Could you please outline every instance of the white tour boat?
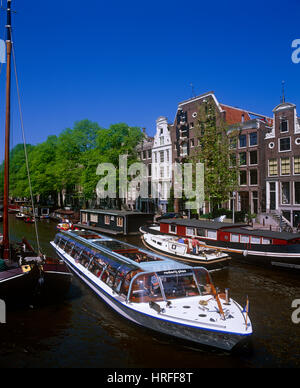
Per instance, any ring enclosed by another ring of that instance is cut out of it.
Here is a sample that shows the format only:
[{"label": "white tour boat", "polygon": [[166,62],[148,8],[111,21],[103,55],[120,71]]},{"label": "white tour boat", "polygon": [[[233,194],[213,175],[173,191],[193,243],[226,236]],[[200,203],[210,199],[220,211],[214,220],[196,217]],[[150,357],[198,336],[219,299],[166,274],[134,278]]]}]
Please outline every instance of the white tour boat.
[{"label": "white tour boat", "polygon": [[223,252],[219,249],[209,248],[198,240],[186,237],[186,238],[160,234],[160,233],[155,234],[151,233],[143,233],[143,229],[139,229],[142,233],[142,242],[147,248],[153,251],[167,256],[179,261],[196,264],[202,266],[211,271],[219,270],[228,267],[231,258],[228,254]]},{"label": "white tour boat", "polygon": [[122,316],[139,325],[162,333],[200,344],[211,346],[229,351],[245,340],[249,339],[252,333],[252,326],[248,314],[248,307],[244,309],[226,294],[219,294],[213,284],[209,273],[204,267],[192,267],[119,241],[88,231],[63,231],[55,236],[55,240],[51,243],[57,254],[71,269],[84,282],[101,298]]}]

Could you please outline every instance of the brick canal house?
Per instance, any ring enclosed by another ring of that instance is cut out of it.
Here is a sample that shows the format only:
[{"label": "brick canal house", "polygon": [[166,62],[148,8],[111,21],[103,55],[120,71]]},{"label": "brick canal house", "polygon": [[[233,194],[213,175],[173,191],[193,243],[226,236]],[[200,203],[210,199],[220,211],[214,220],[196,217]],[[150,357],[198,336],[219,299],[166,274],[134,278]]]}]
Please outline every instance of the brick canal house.
[{"label": "brick canal house", "polygon": [[[169,126],[171,135],[173,150],[173,162],[182,163],[191,155],[198,145],[199,130],[196,129],[198,112],[201,105],[211,102],[216,106],[217,126],[221,120],[233,130],[238,130],[240,134],[238,144],[235,148],[236,152],[236,157],[240,166],[239,179],[240,184],[236,201],[231,200],[223,206],[231,209],[234,205],[236,210],[241,210],[248,211],[249,207],[252,211],[259,211],[261,205],[263,196],[261,189],[261,182],[264,178],[263,173],[259,173],[259,163],[263,161],[263,154],[260,156],[259,145],[263,143],[263,139],[265,128],[270,120],[270,118],[241,109],[220,103],[213,92],[209,92],[204,94],[180,103],[179,103],[174,123]],[[206,203],[203,209],[203,213],[207,213],[211,210],[209,203]],[[179,204],[176,200],[176,211],[179,211]]]},{"label": "brick canal house", "polygon": [[272,128],[265,134],[265,145],[264,150],[265,154],[266,188],[266,212],[273,214],[278,217],[283,215],[283,221],[289,223],[292,227],[296,227],[300,220],[300,120],[297,116],[296,105],[284,101],[273,110],[274,120]]},{"label": "brick canal house", "polygon": [[[152,191],[157,193],[156,210],[167,211],[168,193],[173,182],[172,169],[172,162],[184,163],[198,145],[197,117],[201,104],[211,102],[215,105],[217,114],[217,124],[222,118],[228,126],[228,132],[238,131],[238,139],[237,144],[232,144],[232,163],[237,163],[239,167],[239,184],[235,199],[231,198],[224,206],[230,210],[243,211],[273,218],[279,226],[279,218],[291,226],[295,228],[300,220],[300,120],[297,116],[296,105],[284,101],[273,110],[273,118],[262,115],[220,103],[212,91],[182,102],[178,104],[174,122],[169,124],[165,117],[161,117],[157,120],[155,137],[147,145],[147,152],[144,144],[140,150],[141,159],[147,165],[149,185],[152,181]],[[203,209],[204,214],[211,211],[207,202]],[[175,200],[175,211],[179,211],[179,204]]]}]

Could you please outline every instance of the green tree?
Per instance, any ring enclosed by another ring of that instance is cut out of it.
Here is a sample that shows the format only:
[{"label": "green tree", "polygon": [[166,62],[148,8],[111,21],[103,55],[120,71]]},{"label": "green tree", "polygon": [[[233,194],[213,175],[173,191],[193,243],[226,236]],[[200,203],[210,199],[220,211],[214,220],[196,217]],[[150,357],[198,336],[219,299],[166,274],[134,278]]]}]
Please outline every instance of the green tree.
[{"label": "green tree", "polygon": [[199,142],[199,146],[195,148],[189,160],[194,164],[200,162],[204,164],[205,200],[210,202],[213,210],[217,209],[221,205],[229,199],[231,192],[237,188],[238,180],[238,171],[237,166],[232,166],[230,162],[231,149],[230,148],[230,137],[228,133],[228,128],[222,118],[217,114],[215,106],[212,102],[207,102],[201,105],[198,115],[198,122],[196,126],[197,136]]}]

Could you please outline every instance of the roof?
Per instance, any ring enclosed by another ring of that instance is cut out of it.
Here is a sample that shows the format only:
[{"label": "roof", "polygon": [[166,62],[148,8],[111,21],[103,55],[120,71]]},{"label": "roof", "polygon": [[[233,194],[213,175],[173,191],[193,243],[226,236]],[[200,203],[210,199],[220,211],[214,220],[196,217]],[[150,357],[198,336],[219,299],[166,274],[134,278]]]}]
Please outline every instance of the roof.
[{"label": "roof", "polygon": [[246,226],[246,224],[236,224],[220,222],[208,221],[204,220],[188,219],[167,219],[165,220],[161,220],[160,224],[161,223],[173,224],[190,227],[203,228],[211,229],[215,230],[227,228],[231,228],[235,226],[241,227],[242,226]]},{"label": "roof", "polygon": [[139,215],[153,215],[150,213],[144,213],[137,211],[130,211],[118,210],[110,209],[106,210],[100,209],[81,209],[80,212],[94,213],[101,214],[117,216]]},{"label": "roof", "polygon": [[[156,272],[173,270],[186,269],[191,269],[192,267],[187,264],[182,263],[143,249],[124,242],[112,239],[102,235],[98,233],[99,239],[95,240],[87,240],[79,236],[83,231],[78,232],[74,231],[63,231],[58,234],[67,238],[72,238],[76,240],[80,243],[81,242],[90,247],[91,251],[99,250],[104,256],[106,249],[109,253],[109,257],[105,258],[113,265],[113,261],[116,260],[116,264],[121,262],[130,269],[140,269],[145,272]],[[158,261],[153,260],[153,261],[137,263],[129,258],[122,256],[122,252],[118,253],[106,247],[105,246],[105,242],[110,242],[114,243],[118,245],[122,245],[126,248],[130,249],[131,248],[137,249],[139,252],[143,252],[152,257],[160,258]],[[87,235],[91,232],[86,231]]]},{"label": "roof", "polygon": [[222,104],[220,104],[221,107],[226,113],[225,119],[226,123],[230,125],[231,124],[239,123],[243,121],[247,121],[251,120],[251,118],[248,112],[248,111],[233,107]]},{"label": "roof", "polygon": [[244,234],[252,236],[257,236],[274,239],[287,240],[292,240],[300,238],[300,234],[298,233],[279,232],[267,230],[255,229],[250,229],[243,227],[239,227],[235,228],[231,228],[229,232],[239,234]]}]

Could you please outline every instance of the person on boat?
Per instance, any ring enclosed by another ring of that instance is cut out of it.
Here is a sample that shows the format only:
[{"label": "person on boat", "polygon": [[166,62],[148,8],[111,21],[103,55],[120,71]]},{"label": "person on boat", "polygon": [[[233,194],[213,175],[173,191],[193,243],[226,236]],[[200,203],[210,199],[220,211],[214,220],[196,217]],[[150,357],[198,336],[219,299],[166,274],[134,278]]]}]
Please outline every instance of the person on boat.
[{"label": "person on boat", "polygon": [[151,278],[151,294],[154,295],[155,295],[157,290],[158,290],[160,286],[159,287],[159,282],[157,277],[158,276],[154,275]]},{"label": "person on boat", "polygon": [[198,240],[196,239],[192,239],[192,244],[193,254],[197,255],[195,254],[197,254]]},{"label": "person on boat", "polygon": [[180,238],[179,237],[178,242],[184,244],[185,242],[183,238]]}]

